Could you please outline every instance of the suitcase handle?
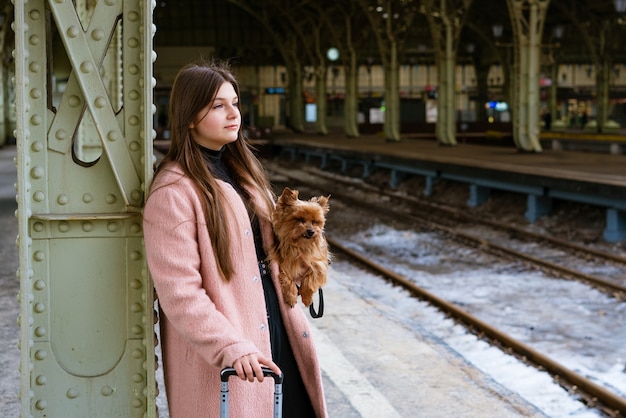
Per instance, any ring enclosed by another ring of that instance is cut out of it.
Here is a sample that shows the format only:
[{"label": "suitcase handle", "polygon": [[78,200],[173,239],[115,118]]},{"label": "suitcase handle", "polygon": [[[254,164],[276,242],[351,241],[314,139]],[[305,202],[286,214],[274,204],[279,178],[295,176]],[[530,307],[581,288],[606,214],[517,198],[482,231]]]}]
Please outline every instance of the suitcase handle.
[{"label": "suitcase handle", "polygon": [[[229,410],[228,406],[229,402],[229,386],[228,381],[231,376],[238,375],[233,367],[228,367],[221,370],[220,374],[221,378],[221,389],[220,412],[220,418],[227,418],[229,414]],[[262,369],[264,376],[271,376],[274,380],[274,409],[273,418],[278,418],[282,417],[282,399],[283,395],[282,390],[283,378],[284,378],[283,374],[277,374],[267,367],[262,367]]]},{"label": "suitcase handle", "polygon": [[[262,367],[262,369],[264,376],[270,377],[274,378],[275,384],[283,384],[283,374],[278,375],[270,369],[266,367]],[[223,382],[227,382],[231,376],[237,375],[236,370],[232,367],[227,367],[222,369],[220,373],[222,383]]]}]

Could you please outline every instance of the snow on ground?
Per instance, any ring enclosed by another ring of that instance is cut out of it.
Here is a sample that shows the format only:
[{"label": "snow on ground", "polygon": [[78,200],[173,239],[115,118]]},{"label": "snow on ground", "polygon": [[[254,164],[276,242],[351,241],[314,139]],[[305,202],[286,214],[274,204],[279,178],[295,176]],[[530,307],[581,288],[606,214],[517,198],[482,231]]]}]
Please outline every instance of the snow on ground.
[{"label": "snow on ground", "polygon": [[[365,253],[372,259],[415,281],[418,285],[445,299],[456,303],[480,318],[581,374],[601,382],[610,382],[610,389],[626,397],[626,328],[626,303],[620,302],[581,283],[547,277],[542,273],[526,271],[522,265],[503,261],[453,243],[437,234],[396,229],[380,224],[340,238],[333,235],[346,246]],[[409,298],[402,303],[394,302],[399,318],[410,318],[460,352],[463,356],[510,389],[519,393],[551,417],[581,417],[600,416],[572,399],[546,374],[534,370],[476,338],[435,310],[421,309],[417,320],[413,311],[417,302]],[[358,286],[372,286],[374,280],[366,273],[355,271],[359,278]],[[389,286],[388,294],[378,294],[377,298],[394,298],[398,290]],[[342,264],[336,264],[334,269],[347,268]],[[361,282],[368,277],[367,285]]]}]

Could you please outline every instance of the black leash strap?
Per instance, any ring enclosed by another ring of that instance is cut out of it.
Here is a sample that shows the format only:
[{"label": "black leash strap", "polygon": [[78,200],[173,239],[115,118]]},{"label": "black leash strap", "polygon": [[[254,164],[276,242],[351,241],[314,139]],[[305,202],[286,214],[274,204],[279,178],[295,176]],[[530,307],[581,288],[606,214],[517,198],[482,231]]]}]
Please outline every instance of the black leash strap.
[{"label": "black leash strap", "polygon": [[314,308],[314,303],[312,303],[309,307],[309,311],[313,319],[314,318],[319,318],[323,316],[324,312],[324,303],[322,287],[318,289],[319,299],[319,305],[317,313]]}]

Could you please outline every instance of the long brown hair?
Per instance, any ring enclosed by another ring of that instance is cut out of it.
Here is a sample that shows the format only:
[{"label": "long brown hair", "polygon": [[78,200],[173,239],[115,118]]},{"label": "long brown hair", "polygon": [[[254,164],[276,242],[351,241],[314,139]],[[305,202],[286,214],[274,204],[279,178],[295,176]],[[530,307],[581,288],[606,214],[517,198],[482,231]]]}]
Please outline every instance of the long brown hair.
[{"label": "long brown hair", "polygon": [[[231,259],[229,235],[226,222],[221,221],[225,215],[224,197],[204,158],[199,146],[190,134],[190,125],[199,112],[213,101],[219,89],[225,81],[232,84],[237,95],[240,96],[239,86],[227,63],[221,62],[198,62],[183,67],[176,76],[171,91],[169,107],[169,120],[171,132],[171,141],[169,149],[156,171],[156,176],[170,162],[178,163],[184,172],[195,185],[202,200],[213,249],[219,271],[224,279],[229,280],[233,273],[235,260]],[[254,154],[251,146],[240,127],[237,140],[225,145],[222,160],[244,192],[244,201],[250,213],[269,220],[273,206],[273,194],[268,180],[260,162]],[[256,207],[255,203],[246,192],[253,189],[262,199],[261,207]]]}]

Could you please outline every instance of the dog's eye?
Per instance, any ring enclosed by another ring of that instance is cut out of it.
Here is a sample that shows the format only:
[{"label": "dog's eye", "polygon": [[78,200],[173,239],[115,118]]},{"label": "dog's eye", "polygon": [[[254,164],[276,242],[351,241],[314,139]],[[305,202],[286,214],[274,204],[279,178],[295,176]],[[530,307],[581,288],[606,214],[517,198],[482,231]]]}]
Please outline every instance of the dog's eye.
[{"label": "dog's eye", "polygon": [[315,226],[319,225],[321,223],[318,221],[314,221],[311,223]]},{"label": "dog's eye", "polygon": [[297,222],[302,223],[306,222],[305,221],[303,217],[302,219],[300,216],[300,218],[296,218]]}]

